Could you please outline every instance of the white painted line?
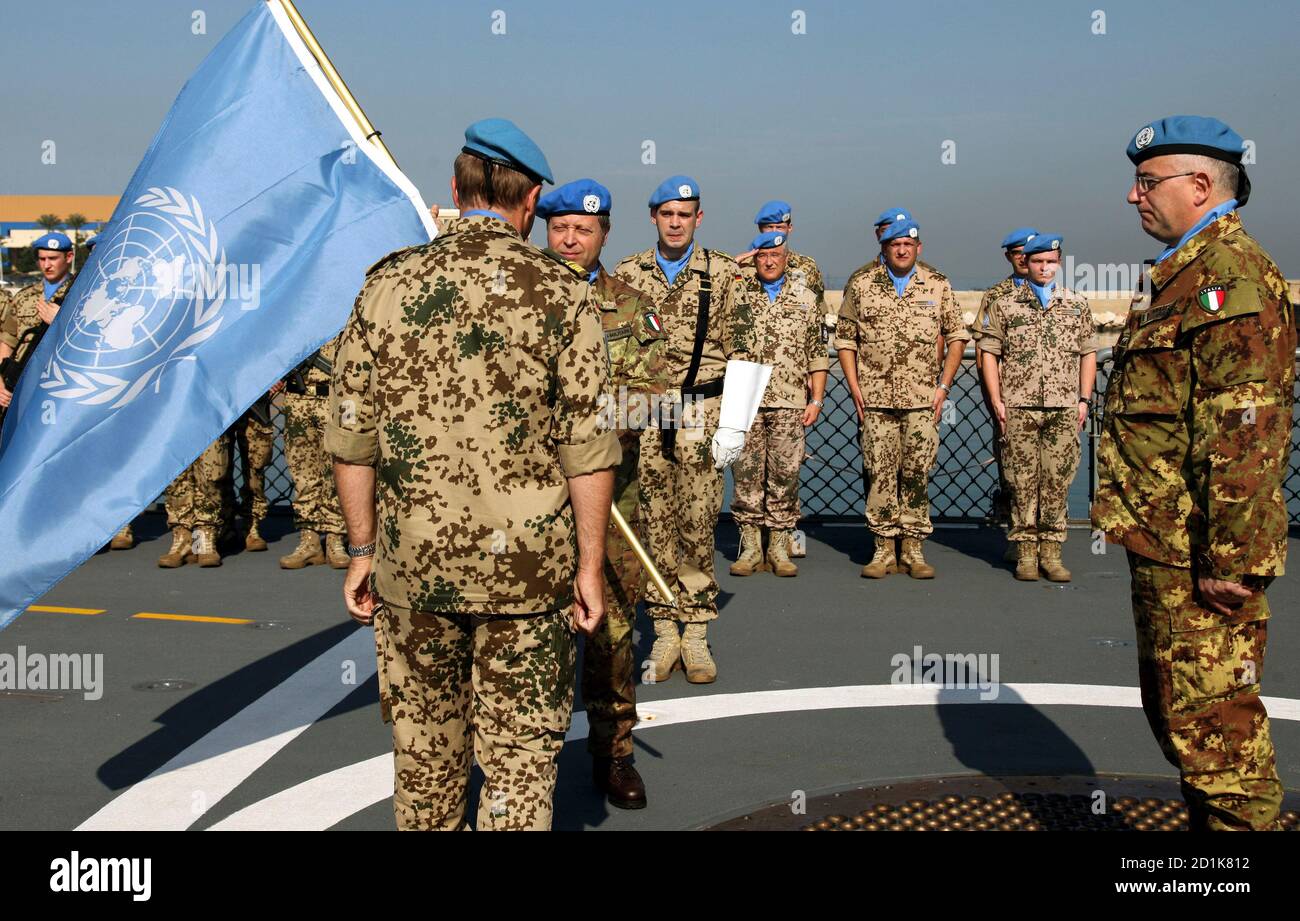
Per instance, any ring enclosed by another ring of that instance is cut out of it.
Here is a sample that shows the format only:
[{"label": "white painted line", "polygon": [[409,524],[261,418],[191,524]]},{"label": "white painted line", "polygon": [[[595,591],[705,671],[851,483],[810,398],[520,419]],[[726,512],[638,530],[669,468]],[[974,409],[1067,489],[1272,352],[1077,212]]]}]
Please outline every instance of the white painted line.
[{"label": "white painted line", "polygon": [[[130,787],[81,824],[77,830],[185,830],[278,752],[377,671],[373,631],[365,628],[352,631],[346,638],[185,749],[145,779]],[[343,661],[355,662],[355,683],[343,683]]]},{"label": "white painted line", "polygon": [[[877,685],[794,689],[700,696],[639,703],[637,732],[664,726],[731,717],[802,711],[993,703],[1038,706],[1088,706],[1141,708],[1139,689],[1130,687],[1040,683],[1001,685],[997,699],[983,700],[978,690],[951,690],[928,685]],[[391,752],[323,774],[241,809],[212,828],[224,830],[323,830],[393,795],[393,760]],[[1272,719],[1300,721],[1300,700],[1265,697],[1264,702]],[[585,739],[589,730],[585,712],[575,713],[565,742]]]}]

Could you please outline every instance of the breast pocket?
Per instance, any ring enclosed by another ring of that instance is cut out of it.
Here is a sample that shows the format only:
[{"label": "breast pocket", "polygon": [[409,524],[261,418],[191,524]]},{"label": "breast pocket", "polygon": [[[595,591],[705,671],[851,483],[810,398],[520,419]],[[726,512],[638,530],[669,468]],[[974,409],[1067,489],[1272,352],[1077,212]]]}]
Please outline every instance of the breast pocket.
[{"label": "breast pocket", "polygon": [[1189,394],[1190,366],[1187,351],[1175,349],[1181,318],[1178,314],[1136,329],[1125,347],[1119,374],[1117,399],[1108,410],[1120,415],[1137,415],[1144,414],[1173,416],[1183,413]]}]

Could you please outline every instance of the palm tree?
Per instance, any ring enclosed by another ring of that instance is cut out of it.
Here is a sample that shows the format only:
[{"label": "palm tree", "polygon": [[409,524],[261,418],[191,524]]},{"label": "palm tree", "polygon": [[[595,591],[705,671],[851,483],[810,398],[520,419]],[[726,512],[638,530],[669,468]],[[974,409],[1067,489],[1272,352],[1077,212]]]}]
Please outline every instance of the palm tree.
[{"label": "palm tree", "polygon": [[38,225],[48,232],[52,231],[63,222],[57,215],[51,214],[43,214],[38,217],[37,221]]},{"label": "palm tree", "polygon": [[65,226],[73,230],[73,258],[71,268],[72,271],[76,272],[76,251],[81,242],[80,229],[85,226],[88,222],[85,216],[79,213],[73,213],[68,216],[64,222]]}]

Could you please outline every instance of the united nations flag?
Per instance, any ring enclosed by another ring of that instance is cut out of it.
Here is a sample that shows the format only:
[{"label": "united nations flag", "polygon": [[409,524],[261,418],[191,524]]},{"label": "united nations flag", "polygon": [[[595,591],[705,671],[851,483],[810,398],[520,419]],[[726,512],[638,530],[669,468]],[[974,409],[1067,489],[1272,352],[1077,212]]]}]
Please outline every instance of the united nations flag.
[{"label": "united nations flag", "polygon": [[4,626],[142,510],[267,389],[342,328],[369,265],[395,249],[430,240],[435,229],[419,193],[362,126],[356,107],[294,11],[273,0],[258,3],[215,48],[182,90],[127,188],[109,224],[19,381],[0,439],[0,519],[15,540],[0,560],[0,627]]}]

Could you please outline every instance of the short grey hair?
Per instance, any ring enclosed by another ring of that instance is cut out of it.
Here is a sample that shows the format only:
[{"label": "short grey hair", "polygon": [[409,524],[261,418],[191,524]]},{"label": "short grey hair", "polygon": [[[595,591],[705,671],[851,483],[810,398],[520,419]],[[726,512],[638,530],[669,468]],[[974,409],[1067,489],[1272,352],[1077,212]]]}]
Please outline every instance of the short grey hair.
[{"label": "short grey hair", "polygon": [[1224,200],[1236,197],[1240,174],[1240,168],[1236,165],[1210,156],[1195,154],[1186,154],[1184,169],[1205,172],[1210,178],[1217,193],[1221,193]]}]

